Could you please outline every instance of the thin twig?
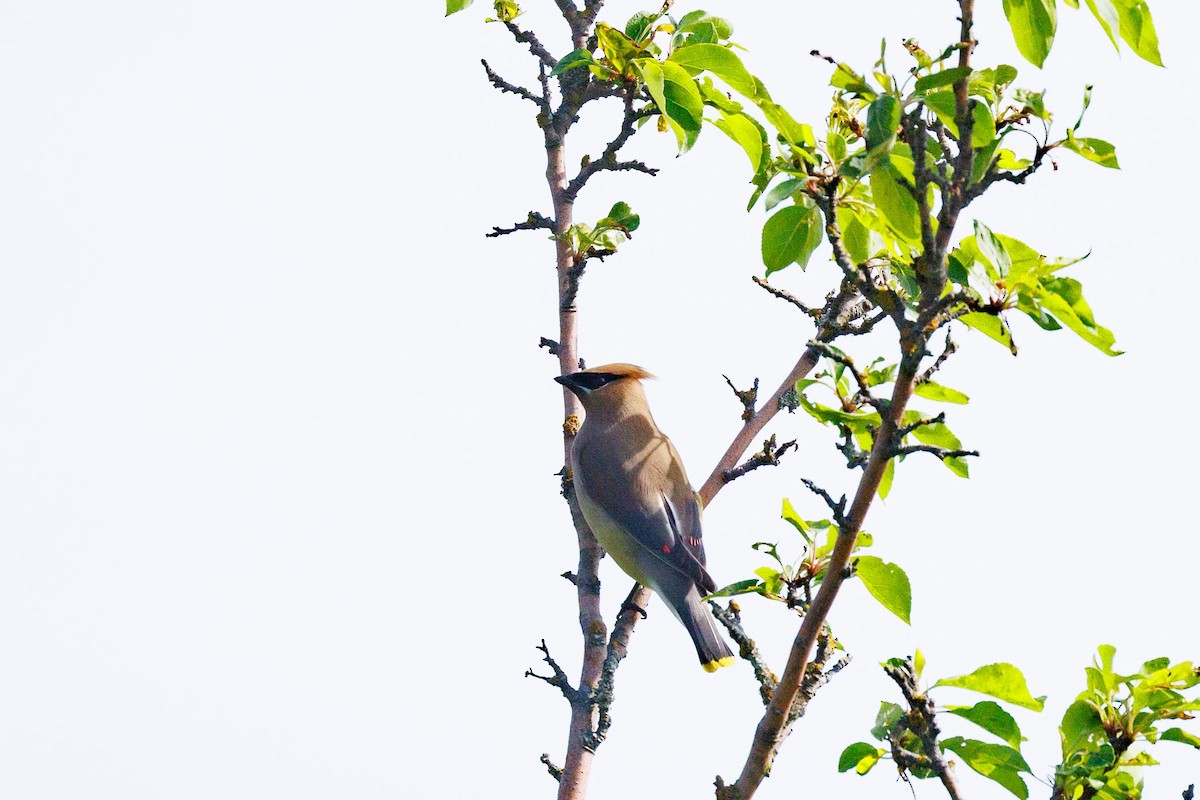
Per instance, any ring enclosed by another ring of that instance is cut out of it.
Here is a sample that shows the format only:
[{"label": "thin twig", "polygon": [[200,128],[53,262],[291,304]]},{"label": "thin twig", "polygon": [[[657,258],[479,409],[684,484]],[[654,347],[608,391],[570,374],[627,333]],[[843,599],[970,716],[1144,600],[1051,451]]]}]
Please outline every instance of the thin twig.
[{"label": "thin twig", "polygon": [[781,445],[776,446],[776,438],[773,433],[768,439],[763,442],[763,448],[736,468],[729,470],[723,474],[724,482],[729,483],[762,466],[776,466],[780,463],[780,459],[788,450],[796,448],[796,441],[792,440]]},{"label": "thin twig", "polygon": [[571,703],[577,702],[579,693],[571,684],[566,674],[552,657],[543,638],[537,649],[543,653],[543,660],[551,669],[553,674],[549,676],[544,676],[534,672],[532,668],[525,671],[524,676],[539,679],[554,687],[558,688],[566,699]]},{"label": "thin twig", "polygon": [[847,498],[844,493],[838,501],[834,501],[829,493],[815,484],[814,482],[806,478],[801,479],[802,484],[812,492],[822,498],[832,512],[835,521],[840,527],[845,523],[844,515]]},{"label": "thin twig", "polygon": [[510,82],[498,75],[490,66],[486,60],[480,59],[489,81],[493,86],[503,93],[510,93],[528,101],[532,102],[544,111],[548,110],[548,105],[544,98],[540,98],[527,88]]},{"label": "thin twig", "polygon": [[601,171],[636,171],[655,176],[659,170],[650,167],[640,161],[617,161],[617,154],[635,132],[637,120],[651,113],[645,110],[635,110],[633,104],[638,95],[637,90],[626,84],[622,89],[624,112],[621,127],[616,137],[607,144],[600,158],[586,160],[575,177],[569,182],[565,190],[565,196],[573,200],[592,176]]},{"label": "thin twig", "polygon": [[943,351],[937,358],[933,364],[920,375],[917,380],[918,385],[929,382],[935,373],[939,371],[950,356],[957,352],[959,345],[952,340],[950,329],[947,329]]},{"label": "thin twig", "polygon": [[773,286],[767,281],[757,276],[752,276],[753,282],[775,297],[785,300],[798,308],[807,315],[818,319],[821,314],[821,310],[810,307],[788,292]]},{"label": "thin twig", "polygon": [[508,228],[502,228],[494,225],[492,232],[485,234],[486,237],[493,238],[521,231],[545,229],[552,230],[554,226],[553,220],[535,211],[530,211],[526,221],[516,223],[512,226]]},{"label": "thin twig", "polygon": [[764,705],[768,704],[778,682],[777,676],[768,667],[756,643],[746,632],[743,625],[738,604],[731,600],[725,609],[714,601],[709,601],[709,606],[715,616],[727,630],[739,649],[739,656],[750,663],[760,687],[760,696]]}]

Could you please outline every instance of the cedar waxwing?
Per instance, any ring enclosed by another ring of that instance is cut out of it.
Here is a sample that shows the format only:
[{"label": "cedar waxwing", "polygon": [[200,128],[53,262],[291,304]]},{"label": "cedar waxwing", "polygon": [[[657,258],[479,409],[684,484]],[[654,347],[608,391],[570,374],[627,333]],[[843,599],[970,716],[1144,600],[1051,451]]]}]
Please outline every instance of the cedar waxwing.
[{"label": "cedar waxwing", "polygon": [[652,419],[640,380],[654,376],[637,366],[617,363],[592,368],[554,379],[580,398],[586,417],[573,443],[571,458],[574,485],[583,516],[603,548],[624,572],[659,595],[690,634],[704,669],[710,672],[734,662],[733,654],[718,632],[714,619],[700,599],[717,588],[706,570],[701,533],[701,504],[687,477],[678,452]]}]

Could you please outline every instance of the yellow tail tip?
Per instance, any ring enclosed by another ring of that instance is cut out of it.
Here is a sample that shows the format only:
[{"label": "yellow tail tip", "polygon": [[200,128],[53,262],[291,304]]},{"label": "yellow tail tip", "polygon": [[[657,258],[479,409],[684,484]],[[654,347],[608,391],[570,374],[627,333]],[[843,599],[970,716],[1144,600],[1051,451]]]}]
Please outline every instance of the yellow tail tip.
[{"label": "yellow tail tip", "polygon": [[702,667],[705,671],[710,673],[714,672],[721,667],[729,666],[735,663],[736,660],[734,656],[726,656],[726,657],[703,663]]}]

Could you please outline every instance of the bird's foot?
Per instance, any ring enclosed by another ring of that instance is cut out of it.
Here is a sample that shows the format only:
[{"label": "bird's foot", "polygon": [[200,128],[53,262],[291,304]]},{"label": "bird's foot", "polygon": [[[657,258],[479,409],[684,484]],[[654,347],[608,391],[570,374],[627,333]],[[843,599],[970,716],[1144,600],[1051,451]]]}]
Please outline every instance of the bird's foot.
[{"label": "bird's foot", "polygon": [[644,619],[648,618],[648,615],[645,609],[628,600],[622,604],[619,614],[625,613],[627,611],[631,611],[639,615]]}]

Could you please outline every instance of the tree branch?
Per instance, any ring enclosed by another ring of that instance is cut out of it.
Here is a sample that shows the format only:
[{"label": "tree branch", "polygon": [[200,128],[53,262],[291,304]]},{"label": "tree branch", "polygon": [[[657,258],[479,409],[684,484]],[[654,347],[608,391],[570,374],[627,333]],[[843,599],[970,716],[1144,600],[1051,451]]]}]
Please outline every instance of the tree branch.
[{"label": "tree branch", "polygon": [[611,724],[610,710],[614,699],[615,672],[627,654],[630,639],[639,616],[645,615],[644,609],[651,597],[651,589],[634,583],[618,615],[608,642],[606,655],[602,667],[600,679],[588,702],[596,707],[597,715],[596,725],[586,738],[584,747],[594,753],[596,749],[605,739]]},{"label": "tree branch", "polygon": [[502,93],[510,93],[528,101],[532,102],[544,111],[548,111],[548,103],[528,89],[519,85],[513,84],[499,76],[490,66],[486,60],[480,59],[490,83]]},{"label": "tree branch", "polygon": [[565,194],[569,199],[574,200],[590,178],[600,171],[637,171],[654,176],[659,171],[639,161],[617,161],[616,155],[635,132],[637,119],[648,115],[648,111],[634,111],[633,103],[637,96],[634,86],[622,86],[622,96],[624,103],[624,115],[620,129],[616,137],[607,144],[601,156],[596,159],[586,160],[575,177],[566,185]]},{"label": "tree branch", "polygon": [[788,661],[772,699],[758,725],[745,764],[737,780],[720,798],[724,800],[749,800],[770,771],[774,757],[785,736],[792,710],[808,672],[809,657],[825,625],[825,620],[843,582],[847,576],[850,558],[870,505],[877,493],[888,462],[892,456],[892,439],[912,393],[917,363],[910,358],[902,360],[890,403],[880,426],[849,512],[841,526],[827,568],[826,576],[805,615],[790,652]]},{"label": "tree branch", "polygon": [[[932,698],[920,692],[912,660],[908,657],[900,667],[890,663],[883,664],[884,672],[898,685],[910,709],[910,713],[901,718],[897,725],[898,729],[911,731],[921,742],[924,759],[920,765],[933,771],[939,778],[952,800],[962,800],[963,796],[952,767],[946,759],[938,741],[940,731],[936,719],[936,711]],[[899,748],[898,735],[892,733],[893,753]]]},{"label": "tree branch", "polygon": [[784,300],[790,303],[798,308],[807,315],[818,319],[821,314],[821,310],[810,307],[786,291],[775,287],[768,283],[767,281],[756,276],[752,276],[753,282],[774,296]]},{"label": "tree branch", "polygon": [[523,30],[513,22],[505,20],[501,20],[517,42],[528,45],[529,51],[548,69],[553,70],[557,65],[557,61],[541,43],[532,32]]},{"label": "tree branch", "polygon": [[515,223],[512,227],[504,228],[493,226],[492,232],[485,234],[486,237],[493,238],[521,231],[545,229],[552,230],[554,225],[552,220],[539,213],[531,210],[526,220],[522,222]]},{"label": "tree branch", "polygon": [[740,657],[751,664],[756,678],[760,686],[760,696],[764,705],[768,704],[778,682],[777,676],[769,669],[755,642],[746,632],[741,621],[740,608],[737,603],[731,600],[725,609],[714,601],[709,601],[709,606],[715,616],[727,630],[734,642],[738,645]]},{"label": "tree branch", "polygon": [[776,445],[776,438],[773,433],[768,439],[764,440],[762,449],[736,468],[727,471],[722,475],[724,483],[729,483],[762,466],[776,466],[780,463],[780,459],[788,450],[796,448],[796,441],[792,440],[781,445]]}]

